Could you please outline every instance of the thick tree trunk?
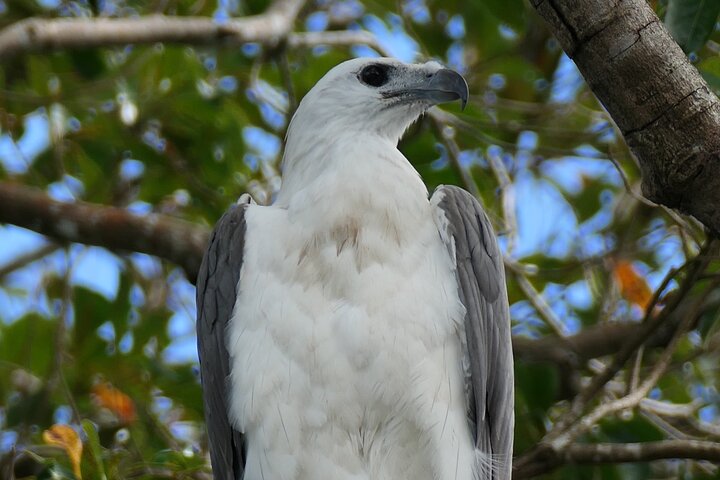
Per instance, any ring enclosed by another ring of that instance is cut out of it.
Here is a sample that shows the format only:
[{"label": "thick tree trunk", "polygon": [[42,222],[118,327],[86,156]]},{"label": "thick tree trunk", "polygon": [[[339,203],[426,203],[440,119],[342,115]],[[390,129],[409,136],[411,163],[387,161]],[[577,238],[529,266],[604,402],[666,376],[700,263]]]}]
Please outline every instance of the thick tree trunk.
[{"label": "thick tree trunk", "polygon": [[566,53],[573,59],[592,90],[613,118],[639,162],[643,178],[643,192],[649,199],[692,215],[702,222],[715,234],[720,233],[720,102],[667,31],[645,0],[531,0],[534,7],[547,20]]}]

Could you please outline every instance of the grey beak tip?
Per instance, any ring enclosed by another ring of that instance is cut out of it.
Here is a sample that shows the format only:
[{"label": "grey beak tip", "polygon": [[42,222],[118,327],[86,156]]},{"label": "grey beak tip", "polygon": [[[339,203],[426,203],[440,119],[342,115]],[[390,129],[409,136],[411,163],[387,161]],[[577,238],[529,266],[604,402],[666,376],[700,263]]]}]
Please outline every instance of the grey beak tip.
[{"label": "grey beak tip", "polygon": [[462,81],[462,86],[460,95],[461,105],[461,109],[463,112],[467,104],[469,96],[469,88],[465,79],[462,75],[458,74],[458,75]]},{"label": "grey beak tip", "polygon": [[469,93],[469,89],[466,81],[463,76],[453,70],[447,69],[443,69],[436,74],[438,78],[437,83],[446,91],[454,93],[461,102],[461,108],[464,110],[467,104]]}]

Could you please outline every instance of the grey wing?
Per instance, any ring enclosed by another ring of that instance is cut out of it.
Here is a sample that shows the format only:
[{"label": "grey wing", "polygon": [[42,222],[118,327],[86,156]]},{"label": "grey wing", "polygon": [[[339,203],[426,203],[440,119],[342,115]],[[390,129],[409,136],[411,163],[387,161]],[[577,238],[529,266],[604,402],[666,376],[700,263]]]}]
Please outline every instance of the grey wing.
[{"label": "grey wing", "polygon": [[223,216],[216,225],[199,271],[197,281],[197,335],[206,425],[208,431],[209,445],[214,479],[219,480],[238,480],[242,478],[245,463],[243,439],[242,434],[233,428],[228,417],[228,397],[227,384],[230,371],[230,360],[225,341],[226,326],[232,314],[237,295],[237,287],[243,262],[243,254],[246,228],[245,215],[246,205],[233,205]]},{"label": "grey wing", "polygon": [[480,452],[492,454],[493,468],[488,470],[487,464],[481,465],[482,479],[511,479],[514,420],[514,380],[509,311],[503,261],[494,232],[488,218],[478,201],[467,192],[457,187],[440,185],[433,195],[432,202],[439,206],[441,236],[446,242],[451,253],[455,257],[459,296],[466,309],[465,326],[466,342],[465,349],[466,363],[470,365],[466,376],[468,395],[468,412],[474,431],[476,447]]}]

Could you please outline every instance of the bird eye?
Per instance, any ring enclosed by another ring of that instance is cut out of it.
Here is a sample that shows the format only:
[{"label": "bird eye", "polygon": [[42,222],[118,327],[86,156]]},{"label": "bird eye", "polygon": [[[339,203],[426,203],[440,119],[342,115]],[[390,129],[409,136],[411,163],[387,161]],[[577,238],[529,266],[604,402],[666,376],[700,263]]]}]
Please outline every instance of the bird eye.
[{"label": "bird eye", "polygon": [[374,87],[379,87],[388,82],[388,70],[386,66],[374,64],[363,68],[359,75],[360,80],[367,85]]}]

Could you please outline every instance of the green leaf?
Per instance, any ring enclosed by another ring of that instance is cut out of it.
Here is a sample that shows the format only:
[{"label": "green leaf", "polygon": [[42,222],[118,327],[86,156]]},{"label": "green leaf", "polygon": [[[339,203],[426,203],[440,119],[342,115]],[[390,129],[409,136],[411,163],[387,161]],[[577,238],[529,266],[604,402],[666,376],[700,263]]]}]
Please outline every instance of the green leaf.
[{"label": "green leaf", "polygon": [[629,418],[623,419],[617,416],[609,417],[604,420],[600,423],[601,429],[599,436],[599,441],[608,442],[639,442],[658,441],[663,440],[663,434],[656,425],[652,423],[643,416],[633,413]]},{"label": "green leaf", "polygon": [[82,427],[87,437],[87,445],[90,452],[90,458],[92,459],[92,463],[97,473],[97,478],[104,480],[107,478],[104,468],[102,457],[102,450],[98,434],[93,423],[89,420],[86,419],[82,421]]},{"label": "green leaf", "polygon": [[664,22],[673,37],[686,53],[699,50],[708,39],[714,28],[720,9],[720,0],[670,0]]},{"label": "green leaf", "polygon": [[12,324],[0,326],[0,359],[5,367],[10,365],[14,368],[22,368],[39,377],[43,377],[48,374],[53,360],[53,351],[51,347],[54,343],[54,338],[57,328],[56,322],[42,317],[36,314],[29,314]]},{"label": "green leaf", "polygon": [[82,50],[70,51],[68,54],[76,72],[87,79],[95,79],[101,76],[105,70],[105,64],[98,50],[94,49],[80,49]]},{"label": "green leaf", "polygon": [[98,336],[96,332],[99,326],[108,320],[112,320],[115,314],[112,303],[97,293],[82,287],[78,287],[74,289],[75,326],[74,330],[75,342],[84,359],[89,360],[96,357],[105,357],[105,343]]},{"label": "green leaf", "polygon": [[517,28],[522,27],[524,23],[525,12],[524,3],[520,0],[486,0],[488,1],[479,2],[492,13],[499,20]]},{"label": "green leaf", "polygon": [[712,56],[700,62],[697,67],[700,72],[709,85],[716,93],[720,92],[720,59],[716,56]]}]

